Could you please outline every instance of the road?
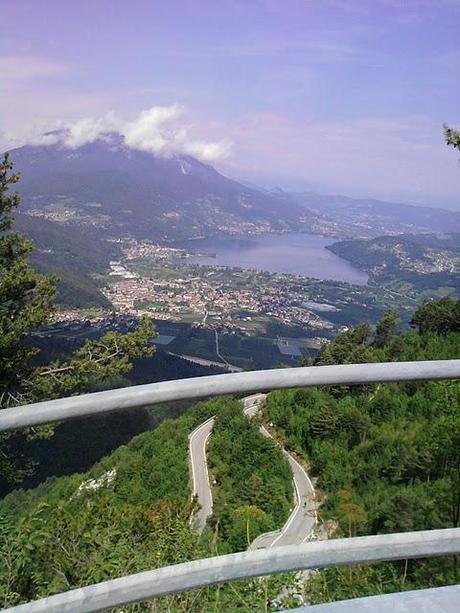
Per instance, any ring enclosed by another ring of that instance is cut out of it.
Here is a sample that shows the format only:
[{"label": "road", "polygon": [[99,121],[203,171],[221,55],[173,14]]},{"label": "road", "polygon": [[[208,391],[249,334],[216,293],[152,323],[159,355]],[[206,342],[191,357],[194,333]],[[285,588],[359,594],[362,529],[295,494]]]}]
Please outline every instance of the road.
[{"label": "road", "polygon": [[[281,530],[260,535],[251,544],[249,549],[255,549],[296,544],[302,543],[310,536],[317,521],[317,515],[314,497],[314,489],[311,481],[306,471],[292,455],[282,448],[282,450],[290,465],[292,471],[295,496],[295,503],[288,519]],[[266,394],[256,394],[243,399],[244,413],[249,417],[254,416],[266,401]],[[263,435],[274,440],[265,427],[261,426],[260,431]]]},{"label": "road", "polygon": [[195,356],[174,353],[172,352],[165,352],[169,355],[175,356],[185,360],[191,362],[205,366],[215,366],[221,368],[230,372],[242,372],[244,369],[226,363],[209,360]]},{"label": "road", "polygon": [[213,502],[206,457],[206,446],[214,424],[214,417],[212,417],[201,424],[193,431],[189,437],[189,458],[192,476],[192,497],[197,497],[200,507],[190,518],[190,524],[200,535],[203,530],[208,517],[212,515],[212,508]]},{"label": "road", "polygon": [[214,330],[215,336],[216,354],[221,361],[226,365],[228,370],[231,372],[240,372],[244,369],[238,367],[231,364],[221,355],[219,347],[219,341],[218,334],[217,330]]},{"label": "road", "polygon": [[[284,526],[280,530],[260,535],[251,544],[249,549],[255,549],[303,543],[310,535],[317,521],[316,508],[314,497],[314,488],[306,472],[294,457],[283,449],[292,471],[295,496],[295,503],[290,515]],[[189,437],[189,445],[190,461],[192,474],[193,496],[197,496],[201,508],[191,517],[191,523],[200,534],[205,527],[207,518],[212,514],[212,494],[207,465],[206,454],[206,445],[214,424],[214,418],[210,418],[194,430]],[[260,409],[266,401],[266,394],[255,394],[242,399],[244,414],[252,418]],[[273,438],[263,425],[260,430],[263,435],[269,438]]]}]

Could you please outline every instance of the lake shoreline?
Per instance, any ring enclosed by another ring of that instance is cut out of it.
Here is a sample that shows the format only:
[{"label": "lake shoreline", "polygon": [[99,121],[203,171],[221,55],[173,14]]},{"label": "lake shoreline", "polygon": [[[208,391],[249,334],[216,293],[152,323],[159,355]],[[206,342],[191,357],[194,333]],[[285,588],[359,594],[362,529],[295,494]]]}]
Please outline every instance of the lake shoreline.
[{"label": "lake shoreline", "polygon": [[368,285],[369,275],[326,248],[337,240],[315,234],[299,233],[274,233],[256,235],[228,235],[176,241],[175,246],[201,253],[182,258],[188,263],[241,269],[266,271],[272,273],[290,274],[330,281],[340,281],[362,286]]}]

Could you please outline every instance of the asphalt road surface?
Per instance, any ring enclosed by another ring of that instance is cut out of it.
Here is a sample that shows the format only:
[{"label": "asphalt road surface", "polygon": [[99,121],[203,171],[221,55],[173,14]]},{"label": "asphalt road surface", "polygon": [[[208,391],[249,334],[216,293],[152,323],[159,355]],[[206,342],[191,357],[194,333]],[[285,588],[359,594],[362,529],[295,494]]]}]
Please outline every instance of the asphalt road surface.
[{"label": "asphalt road surface", "polygon": [[[263,534],[256,538],[251,545],[249,549],[255,549],[295,544],[305,541],[311,534],[317,520],[313,486],[306,472],[294,457],[283,449],[292,471],[295,500],[293,508],[287,521],[281,530]],[[189,437],[189,451],[192,476],[193,496],[197,496],[201,508],[191,517],[191,524],[200,534],[203,530],[208,517],[212,514],[212,493],[207,466],[206,453],[206,445],[214,424],[214,418],[210,418],[195,429]],[[263,405],[266,399],[266,394],[255,394],[242,399],[244,413],[249,417],[253,417]],[[262,425],[260,431],[265,437],[272,438],[269,432]]]},{"label": "asphalt road surface", "polygon": [[[302,543],[310,536],[317,521],[316,507],[314,497],[314,489],[306,471],[290,453],[283,449],[282,450],[291,466],[295,496],[294,506],[288,519],[281,530],[260,535],[251,544],[249,549],[255,549],[289,545]],[[254,416],[266,401],[266,394],[256,394],[243,399],[244,413],[249,417]],[[268,438],[273,438],[263,425],[259,431]]]},{"label": "asphalt road surface", "polygon": [[201,533],[205,527],[207,518],[212,514],[212,508],[213,502],[206,457],[206,445],[214,424],[214,418],[210,418],[195,429],[189,437],[189,457],[192,475],[192,495],[197,496],[200,507],[191,517],[190,523],[197,532]]}]

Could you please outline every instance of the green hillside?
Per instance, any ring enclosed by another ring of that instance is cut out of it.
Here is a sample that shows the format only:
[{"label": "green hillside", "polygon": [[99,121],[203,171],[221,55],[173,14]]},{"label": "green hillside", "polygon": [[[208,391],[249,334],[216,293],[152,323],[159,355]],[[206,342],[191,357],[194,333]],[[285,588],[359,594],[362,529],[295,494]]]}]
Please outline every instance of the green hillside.
[{"label": "green hillside", "polygon": [[326,248],[340,257],[350,261],[353,265],[369,273],[371,284],[382,285],[397,292],[419,294],[426,297],[435,297],[448,294],[458,296],[460,285],[460,234],[432,234],[383,236],[367,240],[359,239],[336,242]]},{"label": "green hillside", "polygon": [[57,301],[60,306],[67,308],[103,307],[110,308],[110,303],[101,292],[94,277],[105,272],[109,266],[109,261],[117,257],[118,250],[114,243],[103,242],[100,237],[94,230],[60,225],[43,219],[26,215],[16,214],[15,226],[17,230],[29,236],[34,242],[35,248],[30,261],[38,271],[45,274],[53,274],[59,279],[57,287]]},{"label": "green hillside", "polygon": [[[166,421],[155,430],[140,435],[97,464],[88,473],[50,479],[33,490],[12,492],[0,502],[0,602],[6,606],[126,574],[245,548],[246,522],[235,525],[230,538],[218,529],[207,530],[200,539],[190,528],[189,517],[195,503],[191,501],[188,460],[188,435],[200,422],[217,413],[217,432],[223,434],[231,423],[241,422],[240,432],[232,438],[241,451],[248,435],[258,450],[257,465],[251,467],[247,457],[245,470],[251,473],[255,484],[263,481],[266,493],[281,485],[285,496],[292,497],[291,477],[280,450],[257,431],[257,427],[242,416],[241,404],[230,398],[222,398],[199,404],[179,419]],[[264,581],[265,588],[261,593],[259,580],[242,582],[219,589],[215,588],[159,599],[156,611],[264,611],[268,598],[273,598],[281,589],[283,576]],[[287,509],[289,502],[282,496],[272,501],[267,495],[253,508],[270,521],[251,526],[253,538],[267,527],[281,526],[285,519],[274,504],[281,501],[281,509]],[[243,509],[256,494],[247,486],[245,496],[231,487],[226,487],[226,499],[231,509]],[[228,464],[230,459],[221,457],[216,472],[217,479],[227,485],[226,476],[233,467]],[[123,607],[123,611],[151,611],[151,604]],[[280,475],[275,471],[280,465],[285,471]]]},{"label": "green hillside", "polygon": [[[33,490],[12,492],[0,502],[0,601],[10,605],[125,574],[245,548],[248,538],[284,524],[292,495],[290,475],[280,450],[258,433],[257,426],[242,416],[240,404],[229,397],[198,404],[177,419],[166,421],[153,431],[141,434],[99,462],[88,473],[50,479]],[[321,528],[330,538],[458,526],[460,519],[460,386],[459,382],[429,382],[281,391],[271,393],[264,414],[282,443],[305,459],[316,482]],[[460,303],[447,299],[421,306],[412,319],[417,331],[398,333],[396,313],[388,313],[374,331],[367,323],[345,332],[321,350],[315,364],[457,358],[460,350]],[[322,570],[309,578],[304,588],[311,603],[458,582],[456,559],[446,558]],[[163,598],[155,602],[155,611],[268,611],[283,585],[294,582],[292,575],[250,581]],[[201,538],[191,531],[188,520],[195,503],[190,500],[190,480],[187,460],[189,432],[211,415],[218,415],[209,448],[210,471],[215,482],[215,514]],[[130,606],[123,611],[151,611],[150,603]]]},{"label": "green hillside", "polygon": [[[320,510],[321,519],[328,524],[334,536],[352,536],[454,527],[460,526],[460,383],[455,381],[374,385],[364,387],[278,391],[270,394],[264,418],[275,425],[280,439],[309,462],[324,501]],[[392,313],[388,315],[374,334],[366,324],[339,336],[319,354],[315,364],[445,359],[454,359],[460,356],[460,304],[446,299],[438,303],[429,303],[419,309],[413,320],[421,332],[394,333]],[[443,558],[342,569],[332,568],[320,572],[310,583],[311,601],[321,602],[458,582],[456,558]]]}]

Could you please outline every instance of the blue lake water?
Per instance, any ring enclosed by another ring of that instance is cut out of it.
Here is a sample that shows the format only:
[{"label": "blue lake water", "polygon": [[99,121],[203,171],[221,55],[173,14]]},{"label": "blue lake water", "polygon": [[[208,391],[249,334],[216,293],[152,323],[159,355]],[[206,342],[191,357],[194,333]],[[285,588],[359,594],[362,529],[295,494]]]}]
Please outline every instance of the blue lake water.
[{"label": "blue lake water", "polygon": [[214,253],[216,257],[191,256],[185,261],[199,264],[235,267],[293,274],[316,278],[324,280],[337,280],[362,285],[367,283],[368,277],[365,273],[355,268],[348,262],[324,248],[336,240],[315,235],[295,233],[281,235],[239,236],[210,238],[181,242],[180,246],[197,252]]}]

